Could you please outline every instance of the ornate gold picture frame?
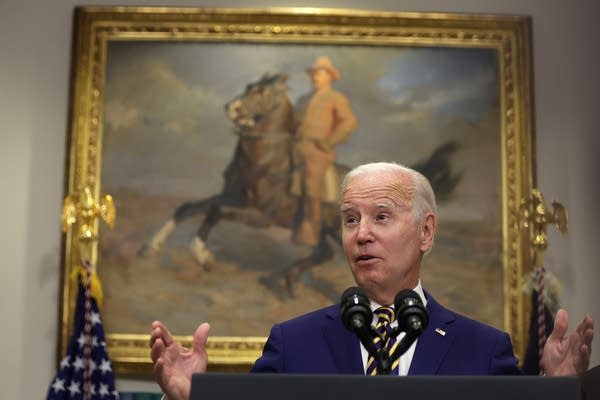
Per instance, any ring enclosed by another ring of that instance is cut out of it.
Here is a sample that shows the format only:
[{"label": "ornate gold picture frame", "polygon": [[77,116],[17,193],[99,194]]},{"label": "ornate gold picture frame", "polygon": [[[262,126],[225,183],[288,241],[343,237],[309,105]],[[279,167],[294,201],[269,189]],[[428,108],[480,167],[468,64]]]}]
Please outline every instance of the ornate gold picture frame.
[{"label": "ornate gold picture frame", "polygon": [[[289,243],[289,228],[262,226],[246,214],[241,218],[230,204],[219,204],[219,217],[235,216],[203,244],[212,249],[212,266],[201,265],[179,244],[206,227],[205,222],[213,204],[200,199],[214,199],[223,185],[223,176],[240,136],[222,108],[228,101],[282,75],[290,95],[298,96],[310,82],[299,79],[315,57],[327,55],[342,73],[337,88],[349,97],[359,123],[348,142],[338,148],[338,162],[348,167],[378,158],[421,166],[445,153],[444,165],[452,169],[439,199],[442,215],[436,247],[423,266],[422,283],[444,304],[503,329],[510,333],[518,356],[526,347],[527,303],[522,292],[522,280],[529,270],[531,251],[527,232],[521,229],[519,215],[520,199],[529,196],[534,183],[534,169],[531,62],[531,23],[528,17],[429,13],[408,13],[326,9],[238,9],[83,7],[75,11],[70,124],[66,195],[90,188],[95,199],[112,194],[118,211],[113,232],[95,223],[91,228],[100,236],[90,255],[104,286],[105,302],[103,313],[109,355],[118,374],[145,375],[151,371],[148,344],[150,322],[155,319],[166,319],[176,335],[191,334],[197,323],[207,319],[215,324],[208,345],[211,370],[247,370],[259,355],[271,324],[335,300],[332,295],[352,282],[343,265],[343,254],[332,245],[332,259],[298,275],[294,287],[308,303],[300,306],[290,290],[290,258],[307,250]],[[73,312],[69,305],[76,291],[68,277],[80,259],[76,235],[68,231],[65,237],[59,354],[64,354],[72,328]],[[219,319],[224,312],[214,304],[227,303],[234,296],[235,319]],[[199,211],[177,229],[170,223],[190,210]],[[141,259],[160,244],[162,253]],[[465,303],[477,303],[478,309],[469,309]],[[190,336],[177,336],[189,344]]]}]

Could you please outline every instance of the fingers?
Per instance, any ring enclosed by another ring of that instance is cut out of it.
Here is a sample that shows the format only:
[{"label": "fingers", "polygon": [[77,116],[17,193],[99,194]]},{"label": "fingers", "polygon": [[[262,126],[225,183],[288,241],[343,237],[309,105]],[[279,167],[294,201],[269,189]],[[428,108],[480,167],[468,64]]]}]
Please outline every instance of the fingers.
[{"label": "fingers", "polygon": [[593,321],[589,315],[586,315],[569,338],[570,345],[573,359],[573,365],[576,375],[583,375],[588,369],[591,356],[591,344],[593,337]]},{"label": "fingers", "polygon": [[581,375],[585,373],[589,367],[590,360],[591,356],[591,349],[593,337],[594,323],[593,319],[587,314],[577,328],[577,333],[579,336],[579,357],[580,359],[578,367],[578,374]]},{"label": "fingers", "polygon": [[173,337],[167,328],[162,322],[158,321],[154,321],[152,324],[152,329],[150,343],[151,347],[154,340],[161,338],[166,346],[170,346],[174,341]]},{"label": "fingers", "polygon": [[151,348],[151,358],[154,363],[156,363],[163,354],[165,350],[166,346],[165,348],[163,341],[161,339],[157,339],[153,344]]},{"label": "fingers", "polygon": [[582,345],[580,348],[580,354],[582,366],[582,372],[584,372],[588,369],[591,353],[591,352],[590,348],[586,345]]},{"label": "fingers", "polygon": [[210,325],[206,322],[199,325],[194,333],[193,338],[193,351],[199,353],[204,353],[206,344],[208,337],[210,329]]},{"label": "fingers", "polygon": [[578,336],[579,342],[586,346],[591,350],[591,346],[593,338],[594,328],[594,322],[592,318],[587,314],[577,327],[576,329],[576,333]]},{"label": "fingers", "polygon": [[164,324],[159,321],[154,321],[151,326],[152,326],[152,330],[149,343],[151,350],[151,359],[155,364],[163,354],[168,346],[173,344],[174,340],[172,336]]},{"label": "fingers", "polygon": [[574,363],[575,375],[581,376],[588,370],[590,361],[591,351],[589,347],[584,344],[580,344],[576,350],[578,352],[574,356]]},{"label": "fingers", "polygon": [[591,344],[593,339],[594,333],[594,322],[590,315],[589,314],[584,317],[584,318],[580,325],[581,330],[582,332],[582,336],[584,337],[583,341],[591,348]]},{"label": "fingers", "polygon": [[567,312],[563,309],[559,309],[556,314],[554,323],[554,327],[549,337],[548,336],[548,341],[560,341],[565,335],[568,329],[568,316]]}]

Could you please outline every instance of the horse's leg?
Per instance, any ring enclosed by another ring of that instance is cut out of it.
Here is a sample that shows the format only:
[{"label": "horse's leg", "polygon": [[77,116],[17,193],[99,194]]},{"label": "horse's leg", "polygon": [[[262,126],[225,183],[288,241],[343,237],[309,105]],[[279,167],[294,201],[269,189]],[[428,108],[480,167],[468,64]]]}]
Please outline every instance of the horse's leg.
[{"label": "horse's leg", "polygon": [[157,253],[179,223],[189,218],[193,217],[206,210],[219,196],[219,195],[196,202],[188,202],[178,206],[174,212],[172,217],[164,223],[158,231],[154,234],[150,240],[144,243],[138,252],[138,256],[146,256],[150,254]]},{"label": "horse's leg", "polygon": [[138,256],[143,257],[158,253],[158,252],[164,243],[173,231],[177,224],[176,220],[172,217],[164,223],[160,229],[155,233],[149,241],[144,242],[140,249],[138,251]]},{"label": "horse's leg", "polygon": [[176,223],[174,218],[171,218],[156,232],[148,243],[148,252],[158,252],[164,243],[176,227]]},{"label": "horse's leg", "polygon": [[215,262],[215,258],[211,251],[206,247],[206,241],[211,230],[217,223],[221,216],[221,210],[220,206],[216,204],[212,204],[209,208],[206,217],[196,233],[190,244],[190,250],[195,259],[198,264],[208,271],[211,269]]},{"label": "horse's leg", "polygon": [[333,250],[327,241],[327,237],[322,230],[319,242],[310,255],[297,261],[289,268],[285,278],[286,287],[289,295],[293,298],[295,295],[295,286],[303,273],[319,264],[331,259],[333,256]]}]

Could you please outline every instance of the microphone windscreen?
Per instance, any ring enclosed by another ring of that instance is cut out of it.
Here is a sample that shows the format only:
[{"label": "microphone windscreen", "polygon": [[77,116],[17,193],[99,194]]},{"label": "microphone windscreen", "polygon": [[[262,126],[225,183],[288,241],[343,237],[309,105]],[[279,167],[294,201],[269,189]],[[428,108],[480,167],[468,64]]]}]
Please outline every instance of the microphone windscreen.
[{"label": "microphone windscreen", "polygon": [[359,287],[350,287],[342,293],[340,307],[342,321],[346,328],[353,331],[359,328],[370,326],[372,319],[372,313],[370,307],[370,302],[363,289]]},{"label": "microphone windscreen", "polygon": [[346,289],[342,294],[341,299],[343,303],[345,300],[354,296],[360,296],[366,298],[367,298],[366,294],[363,289],[357,286],[353,286]]},{"label": "microphone windscreen", "polygon": [[396,295],[394,303],[397,309],[404,305],[409,305],[418,304],[423,305],[420,296],[413,290],[407,289],[402,290]]},{"label": "microphone windscreen", "polygon": [[399,327],[404,331],[408,328],[418,326],[420,330],[424,329],[428,323],[428,314],[426,309],[423,305],[421,298],[414,290],[406,289],[398,293],[395,298],[394,304]]}]

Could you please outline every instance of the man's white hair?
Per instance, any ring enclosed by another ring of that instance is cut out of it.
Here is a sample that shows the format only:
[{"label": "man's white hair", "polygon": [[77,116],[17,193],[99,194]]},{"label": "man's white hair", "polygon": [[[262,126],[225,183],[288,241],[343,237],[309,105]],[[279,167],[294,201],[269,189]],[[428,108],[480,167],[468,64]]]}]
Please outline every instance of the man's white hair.
[{"label": "man's white hair", "polygon": [[414,186],[411,189],[412,194],[411,203],[411,210],[416,219],[417,223],[421,223],[423,218],[426,213],[431,212],[437,216],[437,206],[434,192],[428,179],[419,172],[403,165],[391,162],[376,162],[359,165],[346,174],[342,182],[341,191],[343,193],[349,183],[358,176],[365,175],[376,174],[380,172],[394,172],[409,175]]}]

